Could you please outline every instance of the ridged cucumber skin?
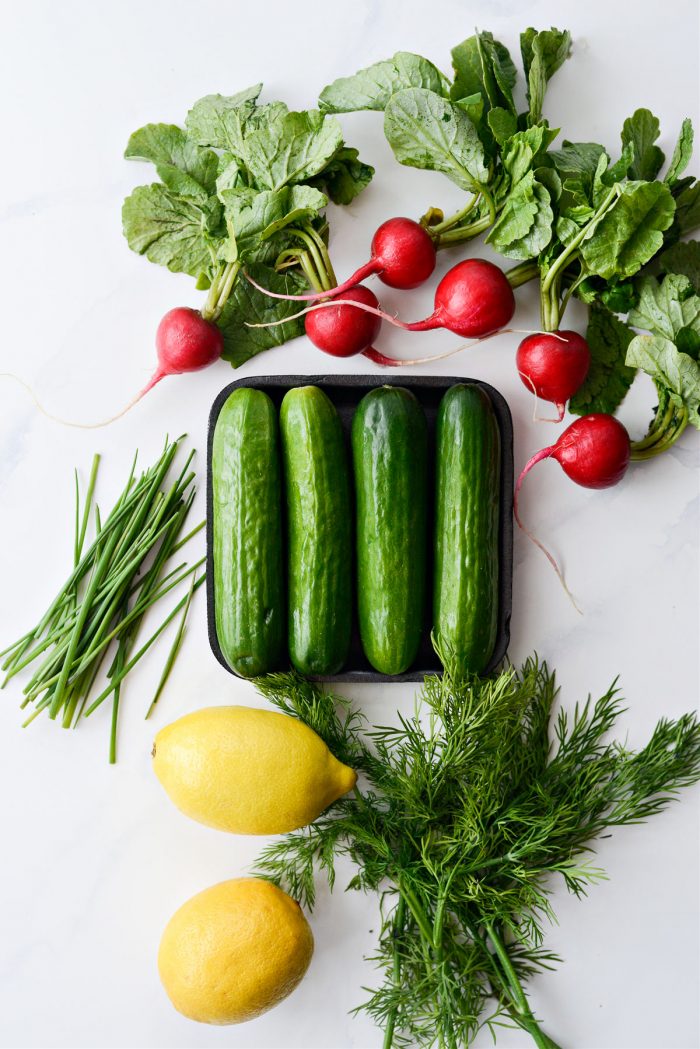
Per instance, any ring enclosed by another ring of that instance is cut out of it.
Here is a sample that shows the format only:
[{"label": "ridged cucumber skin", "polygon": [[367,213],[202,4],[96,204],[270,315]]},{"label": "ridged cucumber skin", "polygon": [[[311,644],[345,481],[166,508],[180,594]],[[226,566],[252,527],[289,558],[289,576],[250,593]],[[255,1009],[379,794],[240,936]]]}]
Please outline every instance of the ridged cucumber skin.
[{"label": "ridged cucumber skin", "polygon": [[346,660],[350,643],[352,608],[352,527],[349,467],[340,419],[331,401],[317,386],[291,388],[282,401],[280,417],[287,516],[288,586],[288,642],[290,658],[295,668],[305,674],[324,675],[339,672]]},{"label": "ridged cucumber skin", "polygon": [[374,389],[360,401],[353,419],[352,442],[356,501],[357,594],[360,635],[365,655],[374,668],[383,674],[401,674],[412,664],[418,651],[423,623],[426,579],[428,434],[425,415],[416,397],[403,387],[387,386]]},{"label": "ridged cucumber skin", "polygon": [[450,389],[440,403],[437,422],[437,460],[433,614],[435,635],[438,646],[453,653],[462,672],[480,673],[486,668],[493,654],[498,628],[499,588],[500,433],[492,402],[481,387],[459,383]]},{"label": "ridged cucumber skin", "polygon": [[236,673],[245,677],[257,676],[280,668],[284,663],[286,609],[284,599],[282,493],[277,411],[268,395],[257,389],[239,387],[226,399],[215,424],[212,452],[214,602],[217,639],[224,659]]}]

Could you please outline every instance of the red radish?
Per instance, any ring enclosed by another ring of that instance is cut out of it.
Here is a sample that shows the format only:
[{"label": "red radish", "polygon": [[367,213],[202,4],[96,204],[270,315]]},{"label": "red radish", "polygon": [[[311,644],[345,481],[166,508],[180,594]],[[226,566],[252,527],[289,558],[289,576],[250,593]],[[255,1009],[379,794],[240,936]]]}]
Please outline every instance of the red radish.
[{"label": "red radish", "polygon": [[372,291],[364,286],[358,285],[343,293],[344,304],[308,313],[305,319],[305,331],[311,341],[324,352],[337,357],[351,357],[364,351],[370,346],[381,326],[381,320],[373,314],[356,309],[346,303],[360,302],[378,309],[379,303]]},{"label": "red radish", "polygon": [[164,315],[155,334],[158,365],[152,377],[143,389],[117,414],[98,423],[84,424],[65,419],[48,412],[39,401],[30,386],[17,376],[9,373],[3,373],[19,382],[29,393],[40,411],[48,418],[67,426],[86,429],[100,428],[120,418],[162,379],[169,375],[197,371],[213,363],[221,357],[224,345],[222,331],[212,322],[205,320],[198,311],[185,307],[176,307]]},{"label": "red radish", "polygon": [[564,430],[555,444],[536,453],[525,466],[518,480],[516,488],[516,497],[525,476],[536,463],[547,457],[556,458],[569,478],[579,485],[594,489],[611,487],[619,482],[627,469],[630,457],[630,438],[625,428],[614,416],[604,413],[595,413],[579,418]]},{"label": "red radish", "polygon": [[270,297],[298,301],[311,301],[331,295],[338,296],[375,273],[388,286],[404,290],[415,288],[428,279],[436,265],[437,254],[433,240],[423,226],[407,217],[397,217],[388,220],[378,228],[372,240],[370,260],[361,266],[343,283],[328,290],[296,295],[286,295],[272,292],[261,287],[246,273],[246,277],[253,286]]},{"label": "red radish", "polygon": [[[450,269],[439,283],[434,296],[435,311],[426,319],[412,323],[405,323],[383,312],[376,306],[337,297],[330,301],[317,303],[281,321],[246,325],[250,327],[271,327],[284,322],[341,305],[350,305],[359,310],[370,313],[406,331],[420,331],[444,328],[466,338],[483,338],[503,328],[511,319],[516,306],[512,288],[505,275],[495,264],[479,259],[471,259],[459,263]],[[409,364],[417,361],[400,362]]]},{"label": "red radish", "polygon": [[406,217],[396,217],[386,221],[378,228],[372,240],[370,260],[354,274],[350,281],[356,283],[375,273],[382,282],[393,288],[405,290],[417,287],[430,277],[435,268],[437,255],[434,243],[428,232],[418,223]]},{"label": "red radish", "polygon": [[424,320],[405,325],[407,330],[416,331],[444,328],[465,338],[475,338],[482,337],[503,328],[512,318],[515,308],[515,300],[512,287],[501,269],[492,263],[482,259],[468,259],[457,264],[448,271],[438,285],[435,293],[433,314]]},{"label": "red radish", "polygon": [[156,346],[158,365],[153,375],[147,384],[120,413],[105,422],[94,425],[101,426],[122,416],[160,381],[167,376],[200,370],[220,359],[224,346],[222,333],[215,323],[207,320],[197,310],[186,307],[176,307],[167,312],[160,322],[156,332]]},{"label": "red radish", "polygon": [[555,333],[535,333],[522,340],[516,354],[516,364],[523,383],[531,389],[538,398],[554,403],[558,411],[558,422],[563,418],[566,403],[578,390],[586,377],[590,364],[590,350],[584,338],[575,331],[562,330]]},{"label": "red radish", "polygon": [[545,458],[555,458],[569,478],[583,487],[594,489],[603,489],[617,484],[625,474],[630,458],[630,438],[624,426],[610,414],[595,413],[579,418],[564,430],[555,444],[539,451],[527,462],[518,479],[515,489],[513,507],[515,519],[519,526],[544,553],[554,568],[566,592],[579,611],[554,558],[544,546],[523,524],[519,516],[518,499],[523,480],[532,467]]},{"label": "red radish", "polygon": [[204,319],[199,311],[186,307],[176,307],[165,314],[158,327],[156,334],[156,347],[158,359],[158,367],[144,393],[163,378],[169,375],[197,371],[213,363],[220,358],[223,351],[223,334],[215,323]]}]

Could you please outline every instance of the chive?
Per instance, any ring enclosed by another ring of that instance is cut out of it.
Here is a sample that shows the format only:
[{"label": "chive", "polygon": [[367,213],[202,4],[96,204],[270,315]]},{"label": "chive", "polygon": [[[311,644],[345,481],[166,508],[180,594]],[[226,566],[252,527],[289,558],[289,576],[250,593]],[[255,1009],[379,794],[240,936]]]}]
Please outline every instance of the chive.
[{"label": "chive", "polygon": [[146,721],[149,718],[159,699],[166,684],[178,653],[180,649],[184,636],[186,621],[192,597],[194,593],[196,582],[196,576],[193,575],[181,618],[175,638],[167,659],[158,685],[154,696],[145,716]]},{"label": "chive", "polygon": [[181,548],[205,526],[206,522],[207,521],[203,520],[175,545],[172,552],[175,552]]},{"label": "chive", "polygon": [[[169,624],[178,612],[187,602],[188,598],[183,598],[167,616],[149,639],[123,669],[103,691],[86,711],[85,716],[89,716],[107,697],[142,657]],[[203,574],[194,585],[194,589],[198,589],[205,579]]]},{"label": "chive", "polygon": [[[181,565],[170,575],[174,575],[179,571],[179,575],[166,586],[163,586],[170,577],[165,577],[160,583],[160,588],[155,592],[141,599],[121,621],[106,635],[93,645],[83,656],[81,661],[74,670],[76,674],[83,672],[90,664],[95,655],[106,648],[113,639],[119,636],[129,625],[138,623],[148,609],[159,599],[192,574],[205,563],[207,557],[203,557],[191,566]],[[54,684],[58,679],[58,673],[55,676],[43,681],[43,687],[48,687]]]},{"label": "chive", "polygon": [[74,531],[74,568],[79,563],[80,557],[78,546],[79,542],[80,528],[80,496],[78,472],[76,467],[74,471],[75,495],[75,508]]},{"label": "chive", "polygon": [[[75,560],[76,567],[79,562],[83,547],[87,529],[94,492],[98,469],[101,458],[99,454],[95,454],[93,460],[85,501],[83,515],[78,533],[78,502],[76,496],[76,537]],[[77,470],[76,472],[76,490],[77,488]]]},{"label": "chive", "polygon": [[[138,453],[134,454],[125,487],[104,520],[94,499],[100,456],[94,455],[88,483],[82,500],[78,473],[74,472],[73,569],[37,625],[0,653],[6,675],[4,683],[29,666],[37,664],[23,692],[22,707],[34,706],[23,724],[27,725],[43,711],[66,727],[75,727],[111,694],[112,698],[109,756],[115,762],[123,680],[176,615],[182,614],[149,713],[160,697],[182,643],[192,597],[205,578],[196,574],[206,559],[200,558],[191,567],[184,561],[173,566],[171,560],[179,549],[203,528],[204,521],[183,536],[184,526],[195,497],[195,473],[190,469],[195,452],[188,452],[173,481],[167,481],[183,440],[166,440],[157,462],[137,474]],[[144,645],[132,656],[143,619],[154,603],[188,579],[188,591]],[[91,696],[103,663],[114,643],[116,649],[108,673],[108,683],[95,700]],[[94,536],[88,541],[90,521],[94,522]]]}]

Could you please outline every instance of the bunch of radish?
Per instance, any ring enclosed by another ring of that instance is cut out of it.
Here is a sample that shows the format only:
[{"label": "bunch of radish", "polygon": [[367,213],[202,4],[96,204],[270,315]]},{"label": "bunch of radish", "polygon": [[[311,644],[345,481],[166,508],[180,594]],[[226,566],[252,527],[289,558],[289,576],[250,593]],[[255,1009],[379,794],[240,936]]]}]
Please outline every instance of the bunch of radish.
[{"label": "bunch of radish", "polygon": [[[377,230],[372,241],[369,261],[357,269],[348,280],[330,290],[296,295],[274,293],[258,284],[246,273],[248,280],[258,291],[272,298],[314,303],[295,316],[306,316],[305,327],[311,341],[325,352],[335,356],[349,356],[369,349],[378,329],[368,324],[357,314],[367,312],[407,331],[422,331],[444,328],[465,338],[480,339],[501,329],[511,320],[515,307],[513,291],[505,274],[495,264],[479,259],[466,260],[452,267],[436,287],[433,314],[419,322],[405,323],[383,312],[376,298],[364,288],[359,293],[360,281],[374,274],[388,286],[403,290],[415,289],[433,273],[436,263],[436,249],[430,234],[418,223],[403,216],[386,220]],[[320,321],[314,314],[329,311],[332,319]],[[383,362],[395,364],[417,363],[385,358]],[[369,340],[361,345],[363,335]],[[349,346],[358,346],[353,352]]]}]

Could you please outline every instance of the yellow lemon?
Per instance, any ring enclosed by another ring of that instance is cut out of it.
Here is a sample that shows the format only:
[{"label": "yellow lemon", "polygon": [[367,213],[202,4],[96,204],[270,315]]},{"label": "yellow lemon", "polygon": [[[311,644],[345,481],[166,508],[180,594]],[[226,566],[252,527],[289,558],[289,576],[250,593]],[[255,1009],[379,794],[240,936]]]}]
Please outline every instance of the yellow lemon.
[{"label": "yellow lemon", "polygon": [[163,986],[176,1009],[190,1019],[211,1024],[233,1024],[250,1020],[271,1008],[291,993],[306,973],[313,951],[313,935],[298,904],[273,884],[261,879],[241,878],[219,883],[192,897],[173,915],[163,933],[158,954],[158,967]]},{"label": "yellow lemon", "polygon": [[317,734],[295,718],[276,712],[239,706],[221,706],[201,709],[183,717],[161,730],[156,737],[153,752],[154,770],[171,799],[188,816],[214,828],[242,834],[273,834],[287,832],[312,822],[325,808],[355,785],[356,773],[337,760]]}]

